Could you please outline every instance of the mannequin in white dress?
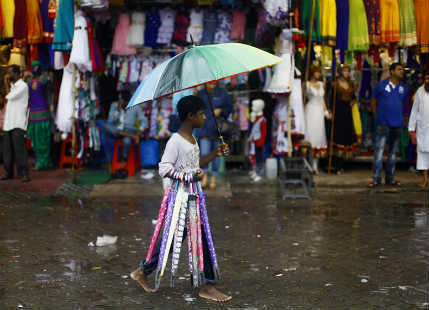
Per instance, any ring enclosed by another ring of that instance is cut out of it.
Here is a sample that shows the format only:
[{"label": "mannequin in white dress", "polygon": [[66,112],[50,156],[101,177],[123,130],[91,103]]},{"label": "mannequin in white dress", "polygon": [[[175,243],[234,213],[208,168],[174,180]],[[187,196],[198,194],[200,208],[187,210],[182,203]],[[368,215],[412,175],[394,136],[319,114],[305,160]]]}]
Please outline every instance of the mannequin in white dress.
[{"label": "mannequin in white dress", "polygon": [[321,75],[321,71],[320,67],[314,66],[311,69],[311,75],[310,80],[306,83],[305,90],[307,94],[307,102],[305,106],[305,117],[306,121],[305,132],[305,140],[311,143],[313,156],[313,169],[315,174],[318,174],[319,170],[318,163],[319,158],[326,157],[327,153],[327,143],[324,117],[330,117],[329,113],[327,110],[324,100],[325,88],[323,82],[320,81]]}]

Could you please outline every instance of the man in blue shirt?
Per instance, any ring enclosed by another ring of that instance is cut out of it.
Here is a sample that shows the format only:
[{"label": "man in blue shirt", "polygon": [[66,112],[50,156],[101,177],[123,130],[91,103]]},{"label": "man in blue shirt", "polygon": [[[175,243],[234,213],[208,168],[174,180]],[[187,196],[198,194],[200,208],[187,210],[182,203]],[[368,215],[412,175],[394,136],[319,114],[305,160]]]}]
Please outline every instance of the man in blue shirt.
[{"label": "man in blue shirt", "polygon": [[368,186],[372,188],[381,184],[381,175],[383,168],[383,155],[387,143],[389,149],[385,179],[387,185],[400,186],[399,182],[395,180],[396,154],[399,148],[401,132],[403,125],[403,118],[402,111],[404,102],[408,96],[408,89],[401,81],[404,76],[404,69],[400,63],[393,63],[390,67],[390,75],[389,79],[383,80],[377,84],[373,92],[371,101],[372,109],[376,119],[376,147],[374,155],[373,168],[373,180]]},{"label": "man in blue shirt", "polygon": [[[223,89],[218,86],[217,83],[207,84],[207,91],[205,88],[198,92],[197,96],[201,98],[205,102],[206,108],[206,120],[202,128],[197,131],[197,136],[200,140],[201,157],[205,156],[211,153],[215,149],[216,149],[219,142],[218,138],[218,133],[216,129],[215,123],[209,103],[209,96],[211,102],[213,105],[214,113],[216,118],[223,117],[227,120],[233,109],[233,104],[230,95]],[[209,186],[211,190],[216,188],[216,180],[220,163],[220,159],[218,156],[212,163],[212,175]],[[201,183],[203,187],[206,187],[208,182],[207,175],[207,168],[204,168],[205,174]]]},{"label": "man in blue shirt", "polygon": [[[147,121],[140,106],[135,107],[127,110],[125,109],[131,97],[131,93],[127,90],[124,90],[119,93],[119,98],[118,102],[113,102],[110,107],[107,121],[104,125],[104,129],[108,135],[114,138],[123,138],[123,148],[121,154],[121,161],[124,168],[126,165],[128,156],[132,143],[133,139],[137,145],[139,142],[140,135],[147,126]],[[139,122],[139,128],[137,128],[137,119]]]}]

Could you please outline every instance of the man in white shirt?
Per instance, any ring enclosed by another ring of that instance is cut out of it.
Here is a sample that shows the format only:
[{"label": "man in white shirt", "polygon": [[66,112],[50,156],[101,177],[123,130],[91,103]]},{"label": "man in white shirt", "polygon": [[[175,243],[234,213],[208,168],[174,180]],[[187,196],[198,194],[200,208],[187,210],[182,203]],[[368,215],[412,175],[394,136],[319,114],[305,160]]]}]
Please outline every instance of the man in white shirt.
[{"label": "man in white shirt", "polygon": [[27,85],[21,78],[21,71],[19,66],[13,65],[8,68],[8,72],[5,77],[6,100],[7,101],[3,125],[4,136],[3,134],[3,151],[5,174],[0,180],[6,180],[14,178],[14,160],[16,164],[18,175],[22,177],[22,182],[26,182],[30,181],[28,173],[28,166],[27,162],[28,158],[25,136],[28,120],[28,112],[29,90]]}]

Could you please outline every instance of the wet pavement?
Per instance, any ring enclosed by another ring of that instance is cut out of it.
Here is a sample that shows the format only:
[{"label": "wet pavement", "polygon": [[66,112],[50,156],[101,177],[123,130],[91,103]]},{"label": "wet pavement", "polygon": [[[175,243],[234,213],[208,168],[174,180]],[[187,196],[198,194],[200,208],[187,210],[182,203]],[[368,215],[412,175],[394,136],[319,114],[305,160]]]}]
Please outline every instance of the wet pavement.
[{"label": "wet pavement", "polygon": [[[283,200],[279,198],[281,192],[275,183],[250,184],[243,174],[230,174],[217,191],[209,194],[208,210],[221,270],[222,279],[218,288],[234,296],[232,301],[222,305],[200,299],[191,287],[186,264],[188,259],[183,254],[175,288],[169,288],[169,271],[163,278],[160,291],[154,294],[145,294],[128,275],[146,255],[158,211],[161,195],[159,182],[119,182],[97,187],[88,198],[43,196],[34,194],[18,195],[3,192],[0,196],[0,309],[59,309],[63,310],[116,309],[301,309],[429,309],[429,222],[428,193],[409,187],[402,188],[399,192],[386,188],[371,192],[353,182],[336,186],[327,182],[314,190],[313,200]],[[92,247],[87,244],[105,234],[119,237],[114,246]],[[113,195],[129,187],[142,194],[135,196]]]}]

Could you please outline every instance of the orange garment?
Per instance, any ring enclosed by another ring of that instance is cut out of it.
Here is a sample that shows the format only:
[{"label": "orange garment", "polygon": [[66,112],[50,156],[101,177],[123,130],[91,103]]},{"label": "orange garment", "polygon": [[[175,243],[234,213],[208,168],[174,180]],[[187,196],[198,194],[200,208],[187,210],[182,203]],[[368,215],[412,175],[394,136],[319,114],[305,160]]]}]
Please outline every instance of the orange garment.
[{"label": "orange garment", "polygon": [[27,21],[28,25],[27,36],[29,44],[37,44],[42,43],[43,39],[43,26],[42,22],[40,9],[39,0],[26,0],[27,12]]},{"label": "orange garment", "polygon": [[429,0],[414,0],[415,8],[416,19],[417,31],[417,44],[420,48],[420,53],[429,53],[429,20],[428,16],[429,8]]},{"label": "orange garment", "polygon": [[380,0],[380,25],[381,39],[381,43],[385,43],[398,42],[400,41],[400,22],[399,7],[398,0]]}]

